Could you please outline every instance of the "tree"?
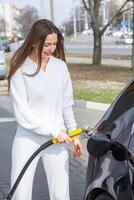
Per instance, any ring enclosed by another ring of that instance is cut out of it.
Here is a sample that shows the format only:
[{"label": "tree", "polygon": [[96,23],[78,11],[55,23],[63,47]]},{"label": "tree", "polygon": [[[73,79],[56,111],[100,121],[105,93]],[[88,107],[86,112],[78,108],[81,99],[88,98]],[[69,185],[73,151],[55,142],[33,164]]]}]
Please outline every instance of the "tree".
[{"label": "tree", "polygon": [[[114,16],[118,11],[119,7],[120,9],[120,4],[119,6],[118,1],[112,0],[111,0],[107,3],[108,15],[108,20],[109,20],[114,17]],[[115,27],[119,25],[122,19],[122,15],[118,17],[113,21],[112,26]]]},{"label": "tree", "polygon": [[73,20],[71,20],[67,22],[63,22],[62,26],[64,27],[64,31],[66,36],[73,35]]},{"label": "tree", "polygon": [[27,37],[26,36],[30,29],[32,25],[35,21],[39,19],[38,13],[36,8],[29,6],[27,6],[25,7],[20,10],[20,14],[18,20],[19,24],[21,24],[21,28],[20,28],[21,30],[21,34],[22,32],[23,37]]},{"label": "tree", "polygon": [[0,31],[1,35],[0,36],[6,36],[6,22],[4,18],[0,18]]},{"label": "tree", "polygon": [[[75,12],[76,16],[76,27],[77,33],[81,33],[84,29],[85,21],[85,9],[80,5],[81,6],[76,6],[75,10],[76,14]],[[72,9],[72,11],[70,13],[70,17],[68,21],[64,21],[62,24],[63,27],[65,27],[65,34],[66,36],[73,35],[74,33],[74,9]]]},{"label": "tree", "polygon": [[110,0],[108,3],[108,9],[109,15],[109,19],[113,18],[117,11],[118,11],[119,7],[120,6],[116,3],[118,2],[114,0]]},{"label": "tree", "polygon": [[110,24],[119,16],[124,12],[128,10],[128,7],[126,10],[125,7],[129,0],[125,0],[123,4],[122,5],[111,19],[102,27],[101,28],[100,17],[100,9],[103,2],[102,0],[82,0],[85,8],[89,14],[91,18],[91,26],[93,30],[94,34],[94,42],[93,59],[93,65],[101,65],[102,53],[102,37],[104,33]]}]

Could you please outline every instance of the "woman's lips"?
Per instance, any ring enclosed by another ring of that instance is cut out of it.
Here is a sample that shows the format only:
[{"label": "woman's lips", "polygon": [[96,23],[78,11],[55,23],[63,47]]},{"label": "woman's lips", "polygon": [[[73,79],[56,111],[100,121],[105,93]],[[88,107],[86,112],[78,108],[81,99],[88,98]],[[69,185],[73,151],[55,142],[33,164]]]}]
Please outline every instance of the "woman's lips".
[{"label": "woman's lips", "polygon": [[53,53],[48,53],[44,52],[43,54],[47,56],[49,56]]}]

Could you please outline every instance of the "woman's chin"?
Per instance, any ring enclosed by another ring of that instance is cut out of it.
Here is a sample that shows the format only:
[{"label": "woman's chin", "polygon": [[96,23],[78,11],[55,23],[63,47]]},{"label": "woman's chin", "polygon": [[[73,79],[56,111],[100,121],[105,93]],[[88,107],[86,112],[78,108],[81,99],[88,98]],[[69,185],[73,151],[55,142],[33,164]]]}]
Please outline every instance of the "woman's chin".
[{"label": "woman's chin", "polygon": [[43,54],[42,57],[42,59],[49,59],[51,55],[52,54]]}]

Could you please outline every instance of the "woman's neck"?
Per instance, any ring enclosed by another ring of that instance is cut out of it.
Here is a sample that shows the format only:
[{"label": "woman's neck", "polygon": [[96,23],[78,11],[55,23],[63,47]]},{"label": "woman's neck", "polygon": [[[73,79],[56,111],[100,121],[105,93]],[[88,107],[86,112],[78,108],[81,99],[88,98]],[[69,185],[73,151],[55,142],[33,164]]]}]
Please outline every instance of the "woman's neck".
[{"label": "woman's neck", "polygon": [[32,52],[29,54],[29,57],[33,62],[38,63],[38,60],[36,55]]},{"label": "woman's neck", "polygon": [[[29,54],[29,58],[34,62],[38,64],[38,59],[34,52],[32,52]],[[42,59],[41,60],[41,68],[45,69],[47,64],[48,63],[50,58],[44,58]]]}]

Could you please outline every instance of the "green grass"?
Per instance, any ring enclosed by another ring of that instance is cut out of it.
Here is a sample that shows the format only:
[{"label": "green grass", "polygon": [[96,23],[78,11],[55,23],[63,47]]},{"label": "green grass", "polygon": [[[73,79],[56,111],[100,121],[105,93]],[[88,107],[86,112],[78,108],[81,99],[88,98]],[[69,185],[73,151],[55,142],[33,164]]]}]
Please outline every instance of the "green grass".
[{"label": "green grass", "polygon": [[118,94],[120,92],[114,91],[103,90],[97,91],[91,91],[87,90],[77,89],[78,90],[74,90],[74,98],[76,99],[90,101],[104,103],[112,103],[115,98]]}]

